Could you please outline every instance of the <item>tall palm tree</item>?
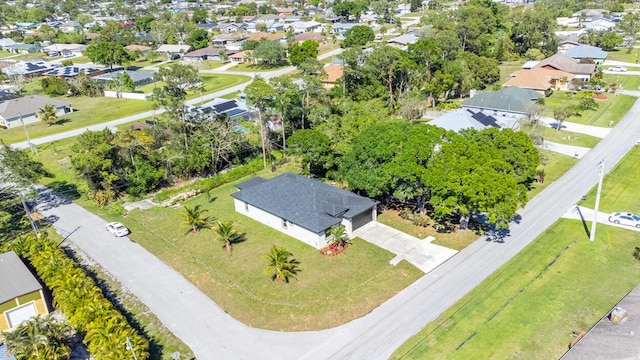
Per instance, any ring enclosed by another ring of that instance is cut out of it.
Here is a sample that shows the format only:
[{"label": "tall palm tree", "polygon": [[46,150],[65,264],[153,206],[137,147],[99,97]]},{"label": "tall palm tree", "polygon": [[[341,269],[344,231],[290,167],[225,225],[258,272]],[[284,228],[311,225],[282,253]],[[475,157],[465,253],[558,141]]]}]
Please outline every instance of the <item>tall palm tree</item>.
[{"label": "tall palm tree", "polygon": [[297,280],[296,274],[301,270],[297,266],[301,263],[293,258],[293,254],[284,248],[279,248],[274,245],[271,249],[270,253],[261,256],[268,261],[268,265],[264,269],[265,274],[270,275],[272,281],[283,280],[288,284],[291,277]]},{"label": "tall palm tree", "polygon": [[54,124],[58,121],[57,112],[57,110],[55,106],[51,104],[45,104],[45,106],[39,110],[37,114],[38,118],[43,121],[47,123],[50,126]]},{"label": "tall palm tree", "polygon": [[218,221],[215,231],[218,236],[218,240],[223,241],[225,249],[231,255],[232,246],[232,242],[238,237],[238,233],[235,229],[235,225],[233,221]]},{"label": "tall palm tree", "polygon": [[211,218],[203,215],[209,210],[201,209],[201,205],[197,205],[192,207],[185,205],[183,209],[184,210],[182,214],[185,220],[181,224],[181,226],[187,226],[191,228],[192,233],[195,233],[201,229],[210,227]]},{"label": "tall palm tree", "polygon": [[70,353],[71,328],[67,323],[55,321],[50,315],[43,317],[39,316],[20,325],[13,332],[8,332],[0,333],[0,342],[6,343],[8,350],[18,359],[33,359],[37,360],[66,359]]}]

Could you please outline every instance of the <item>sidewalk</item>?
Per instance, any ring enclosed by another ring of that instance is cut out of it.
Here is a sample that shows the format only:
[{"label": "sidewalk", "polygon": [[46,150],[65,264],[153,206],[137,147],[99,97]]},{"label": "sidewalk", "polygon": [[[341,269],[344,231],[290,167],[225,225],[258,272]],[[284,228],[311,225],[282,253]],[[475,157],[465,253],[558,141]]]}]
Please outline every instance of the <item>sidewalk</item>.
[{"label": "sidewalk", "polygon": [[587,152],[591,150],[591,148],[562,144],[548,141],[547,141],[546,140],[540,148],[573,157],[580,159],[585,156]]}]

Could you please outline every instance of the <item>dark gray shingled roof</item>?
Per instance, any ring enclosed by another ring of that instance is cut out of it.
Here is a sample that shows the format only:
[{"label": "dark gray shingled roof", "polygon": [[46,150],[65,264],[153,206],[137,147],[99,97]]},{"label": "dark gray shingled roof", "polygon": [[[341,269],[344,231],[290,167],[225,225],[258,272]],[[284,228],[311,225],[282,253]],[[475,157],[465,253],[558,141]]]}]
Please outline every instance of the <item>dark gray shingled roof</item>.
[{"label": "dark gray shingled roof", "polygon": [[543,95],[533,90],[514,87],[506,87],[494,92],[488,92],[477,95],[461,103],[463,107],[471,107],[522,113],[526,113],[529,105],[538,98],[543,98]]},{"label": "dark gray shingled roof", "polygon": [[349,219],[375,206],[377,202],[368,198],[328,185],[320,181],[291,173],[286,173],[267,180],[257,177],[236,185],[241,190],[231,195],[235,198],[316,233],[324,231],[332,226],[340,223],[343,218]]},{"label": "dark gray shingled roof", "polygon": [[42,287],[25,265],[16,254],[15,252],[11,251],[6,253],[0,254],[0,274],[2,274],[0,281],[0,304],[4,303],[15,298],[41,289]]}]

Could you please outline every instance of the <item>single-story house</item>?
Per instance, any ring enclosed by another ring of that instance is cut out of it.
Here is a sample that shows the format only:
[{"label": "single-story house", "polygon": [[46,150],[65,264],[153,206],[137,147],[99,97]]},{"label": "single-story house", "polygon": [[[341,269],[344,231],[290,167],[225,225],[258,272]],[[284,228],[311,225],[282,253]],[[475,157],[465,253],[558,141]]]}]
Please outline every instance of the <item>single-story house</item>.
[{"label": "single-story house", "polygon": [[344,67],[341,65],[335,65],[331,64],[327,65],[323,68],[327,75],[326,77],[321,80],[324,87],[329,89],[335,86],[336,81],[342,78],[344,71]]},{"label": "single-story house", "polygon": [[232,119],[242,118],[249,119],[253,117],[253,113],[248,110],[245,103],[235,99],[228,99],[216,98],[211,101],[201,105],[189,108],[190,118],[200,120],[210,120],[221,115],[227,115]]},{"label": "single-story house", "polygon": [[318,249],[327,245],[327,232],[331,227],[344,224],[347,235],[352,236],[354,231],[377,218],[376,206],[378,202],[307,177],[291,173],[285,173],[271,179],[256,177],[236,185],[239,191],[232,194],[236,211]]},{"label": "single-story house", "polygon": [[413,44],[415,44],[420,38],[414,33],[406,33],[406,34],[387,40],[388,45],[394,47],[396,47],[402,49],[406,49],[408,45]]},{"label": "single-story house", "polygon": [[608,52],[605,51],[598,47],[587,45],[578,45],[580,46],[575,46],[568,49],[564,52],[564,55],[578,60],[583,59],[591,59],[595,61],[599,65],[603,63],[608,56]]},{"label": "single-story house", "polygon": [[596,64],[579,63],[579,61],[563,54],[556,54],[539,62],[536,67],[546,68],[559,70],[573,74],[578,78],[582,80],[589,80],[591,76],[595,73],[596,68]]},{"label": "single-story house", "polygon": [[0,38],[0,50],[4,50],[7,46],[15,45],[16,43],[15,41],[9,38]]},{"label": "single-story house", "polygon": [[577,41],[575,40],[563,40],[565,41],[561,41],[558,47],[558,51],[559,53],[563,53],[568,50],[574,47],[582,45]]},{"label": "single-story house", "polygon": [[156,52],[161,53],[163,53],[169,56],[172,54],[183,54],[188,52],[192,49],[190,45],[181,45],[163,44],[156,49]]},{"label": "single-story house", "polygon": [[212,45],[215,47],[222,47],[228,44],[237,42],[242,41],[248,38],[249,34],[243,31],[241,32],[232,33],[226,34],[220,34],[215,36],[212,40]]},{"label": "single-story house", "polygon": [[220,53],[224,52],[230,56],[236,53],[236,51],[230,51],[223,48],[213,47],[209,46],[209,47],[202,48],[188,53],[183,56],[183,59],[189,61],[199,61],[208,60],[221,61]]},{"label": "single-story house", "polygon": [[568,90],[568,86],[575,75],[560,70],[537,67],[532,69],[522,69],[510,74],[510,78],[507,82],[503,84],[503,87],[508,87],[513,86],[521,88],[530,89],[538,92],[542,94],[549,89],[556,90]]},{"label": "single-story house", "polygon": [[5,68],[1,71],[10,76],[17,76],[26,78],[31,77],[36,77],[41,75],[56,68],[57,67],[53,65],[44,61],[35,61],[31,62],[27,61],[20,61]]},{"label": "single-story house", "polygon": [[43,48],[42,51],[49,53],[50,52],[62,52],[63,50],[67,50],[74,54],[81,55],[84,50],[85,52],[87,45],[81,44],[53,44]]},{"label": "single-story house", "polygon": [[266,20],[268,21],[259,20],[258,22],[252,23],[248,23],[247,26],[247,31],[252,33],[257,31],[258,24],[263,24],[268,32],[276,32],[284,30],[284,24],[280,22],[273,20]]},{"label": "single-story house", "polygon": [[74,77],[82,73],[86,74],[90,76],[95,76],[103,74],[107,71],[106,70],[93,67],[86,65],[73,65],[71,66],[59,67],[49,71],[43,74],[45,76],[53,76],[60,77],[66,79]]},{"label": "single-story house", "polygon": [[246,51],[241,51],[236,53],[232,55],[230,55],[230,59],[232,62],[241,63],[247,62],[253,55],[253,51],[251,50],[244,50]]},{"label": "single-story house", "polygon": [[136,87],[146,85],[154,82],[154,72],[148,71],[138,71],[122,70],[118,70],[120,71],[111,72],[93,76],[93,78],[101,81],[106,83],[114,78],[120,74],[126,72],[134,83]]},{"label": "single-story house", "polygon": [[530,104],[534,102],[538,99],[545,96],[533,90],[516,87],[506,87],[497,91],[478,94],[463,102],[462,109],[471,109],[481,111],[487,114],[499,116],[524,117],[528,112]]},{"label": "single-story house", "polygon": [[295,34],[307,32],[311,32],[315,31],[321,27],[321,23],[314,21],[299,21],[292,23],[290,26]]},{"label": "single-story house", "polygon": [[283,34],[277,34],[266,32],[257,32],[252,34],[251,34],[247,40],[254,41],[259,41],[263,39],[266,39],[272,41],[280,41],[285,39],[283,38],[285,38]]},{"label": "single-story house", "polygon": [[276,14],[281,16],[284,15],[294,15],[296,11],[296,8],[292,7],[288,8],[281,7],[277,7],[276,9],[275,7]]},{"label": "single-story house", "polygon": [[312,40],[317,42],[321,44],[326,42],[327,38],[326,37],[316,33],[310,33],[306,32],[308,33],[302,33],[295,35],[295,40],[299,43],[301,43],[308,40]]},{"label": "single-story house", "polygon": [[580,32],[580,34],[589,30],[592,30],[598,32],[602,32],[614,29],[616,27],[616,23],[612,21],[602,18],[598,18],[600,19],[595,19],[591,21],[588,21],[583,24],[584,28]]},{"label": "single-story house", "polygon": [[35,52],[40,50],[40,47],[36,45],[32,44],[18,43],[14,43],[16,44],[4,46],[4,50],[5,50],[12,53],[23,54],[25,54]]},{"label": "single-story house", "polygon": [[2,279],[0,282],[0,331],[12,329],[18,326],[23,322],[28,320],[38,315],[45,315],[49,313],[43,292],[42,286],[39,282],[13,250],[5,253],[0,254],[0,274],[2,274]]},{"label": "single-story house", "polygon": [[0,125],[9,128],[16,126],[21,126],[21,119],[25,124],[40,121],[36,115],[45,105],[50,104],[54,106],[58,110],[57,115],[62,115],[72,111],[71,103],[36,95],[30,95],[32,96],[21,97],[0,102]]},{"label": "single-story house", "polygon": [[518,119],[511,116],[500,115],[485,111],[468,108],[463,108],[450,111],[428,122],[428,125],[433,125],[448,130],[458,132],[465,129],[472,129],[481,130],[492,127],[501,129],[506,128],[516,129],[520,126]]},{"label": "single-story house", "polygon": [[362,26],[361,24],[352,22],[354,23],[335,23],[331,26],[331,30],[333,33],[345,35],[347,31],[354,27],[355,26]]},{"label": "single-story house", "polygon": [[137,45],[134,44],[124,47],[125,49],[126,50],[130,52],[140,51],[140,53],[145,54],[152,50],[152,47],[141,45]]}]

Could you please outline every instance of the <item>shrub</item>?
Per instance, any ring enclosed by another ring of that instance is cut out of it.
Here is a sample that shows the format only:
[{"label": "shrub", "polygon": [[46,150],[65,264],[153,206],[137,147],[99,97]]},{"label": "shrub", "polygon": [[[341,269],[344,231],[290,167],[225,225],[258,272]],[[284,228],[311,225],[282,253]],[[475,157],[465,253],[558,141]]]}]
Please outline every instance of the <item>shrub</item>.
[{"label": "shrub", "polygon": [[40,79],[40,84],[44,93],[48,95],[58,95],[56,96],[66,95],[69,89],[69,87],[66,81],[56,77],[48,76]]}]

